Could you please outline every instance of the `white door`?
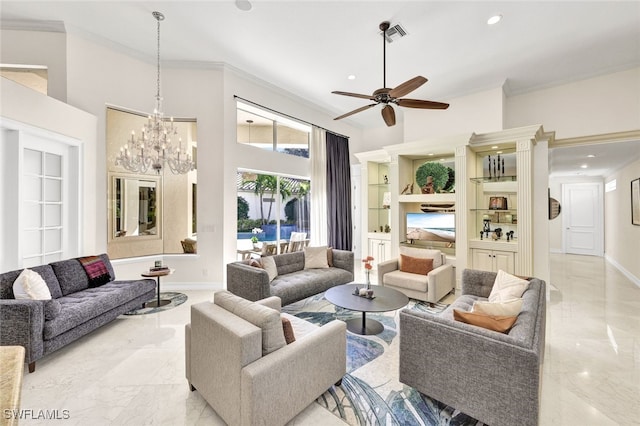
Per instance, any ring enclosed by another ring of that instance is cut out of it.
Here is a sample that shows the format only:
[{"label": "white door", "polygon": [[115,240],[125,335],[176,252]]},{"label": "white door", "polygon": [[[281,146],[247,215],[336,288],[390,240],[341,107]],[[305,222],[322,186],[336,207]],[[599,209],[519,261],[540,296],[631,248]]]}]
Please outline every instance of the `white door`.
[{"label": "white door", "polygon": [[581,183],[563,184],[562,219],[564,232],[563,244],[565,253],[573,254],[603,256],[603,227],[603,190],[602,183],[595,182],[593,183]]}]

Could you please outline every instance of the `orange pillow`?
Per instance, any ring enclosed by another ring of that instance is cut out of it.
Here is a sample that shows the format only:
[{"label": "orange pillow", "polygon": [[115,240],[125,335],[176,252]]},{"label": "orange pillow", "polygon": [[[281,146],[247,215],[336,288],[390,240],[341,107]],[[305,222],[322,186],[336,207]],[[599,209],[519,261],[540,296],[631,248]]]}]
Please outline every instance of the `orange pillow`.
[{"label": "orange pillow", "polygon": [[454,309],[453,311],[455,320],[463,322],[468,324],[477,326],[498,332],[505,333],[511,329],[517,319],[517,316],[496,316],[476,313],[474,312],[467,312]]},{"label": "orange pillow", "polygon": [[295,341],[295,338],[293,328],[291,322],[286,317],[282,316],[281,318],[283,329],[286,344],[289,344]]},{"label": "orange pillow", "polygon": [[402,272],[415,273],[413,274],[427,275],[433,268],[433,259],[429,258],[417,258],[408,256],[401,254],[400,257],[400,269]]}]

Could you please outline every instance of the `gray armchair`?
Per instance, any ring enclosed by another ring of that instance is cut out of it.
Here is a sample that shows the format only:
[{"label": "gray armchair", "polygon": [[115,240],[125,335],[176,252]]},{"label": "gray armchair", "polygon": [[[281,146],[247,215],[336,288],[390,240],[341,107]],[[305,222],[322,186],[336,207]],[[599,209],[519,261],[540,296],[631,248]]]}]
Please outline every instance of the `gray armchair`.
[{"label": "gray armchair", "polygon": [[[193,305],[191,309],[191,323],[186,325],[185,335],[186,353],[186,377],[192,390],[197,390],[223,420],[230,425],[270,425],[285,424],[341,379],[346,372],[346,326],[344,322],[335,320],[319,327],[290,315],[280,313],[280,298],[270,297],[257,302],[250,302],[226,291],[219,291],[214,296],[214,303],[206,302]],[[281,314],[293,324],[295,341],[265,354],[263,345],[267,344],[273,349],[273,342],[280,338],[285,342],[280,319]],[[277,322],[281,336],[265,335],[264,321]],[[261,321],[261,327],[255,324]]]}]

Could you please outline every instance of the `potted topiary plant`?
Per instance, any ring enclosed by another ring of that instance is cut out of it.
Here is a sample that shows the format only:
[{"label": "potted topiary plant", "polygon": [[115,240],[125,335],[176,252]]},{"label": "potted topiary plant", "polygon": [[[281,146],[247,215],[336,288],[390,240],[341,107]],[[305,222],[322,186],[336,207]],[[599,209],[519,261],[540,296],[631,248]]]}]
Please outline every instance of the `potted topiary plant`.
[{"label": "potted topiary plant", "polygon": [[425,188],[429,179],[427,177],[432,176],[433,187],[436,192],[440,192],[444,187],[449,179],[449,173],[448,168],[441,164],[436,162],[427,162],[418,167],[416,171],[416,182],[421,189]]}]

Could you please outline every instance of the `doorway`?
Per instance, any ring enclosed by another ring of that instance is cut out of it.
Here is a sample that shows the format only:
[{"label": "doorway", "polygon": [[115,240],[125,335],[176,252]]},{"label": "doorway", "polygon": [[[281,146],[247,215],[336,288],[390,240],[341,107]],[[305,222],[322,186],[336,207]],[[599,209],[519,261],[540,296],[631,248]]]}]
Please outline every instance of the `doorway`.
[{"label": "doorway", "polygon": [[562,199],[563,249],[564,253],[573,254],[599,256],[604,256],[604,223],[603,212],[604,208],[603,187],[602,182],[589,182],[587,183],[568,183],[562,185]]}]

